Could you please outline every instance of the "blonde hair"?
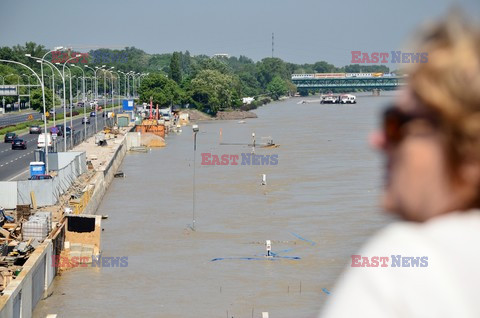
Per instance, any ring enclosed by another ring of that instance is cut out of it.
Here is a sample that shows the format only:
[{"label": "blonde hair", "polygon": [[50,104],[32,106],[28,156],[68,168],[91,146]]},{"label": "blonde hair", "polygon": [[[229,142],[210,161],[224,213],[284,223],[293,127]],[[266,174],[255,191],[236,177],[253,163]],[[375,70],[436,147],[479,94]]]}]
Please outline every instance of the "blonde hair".
[{"label": "blonde hair", "polygon": [[480,30],[472,24],[457,10],[448,15],[445,20],[432,26],[424,31],[421,37],[420,52],[428,52],[428,62],[417,65],[411,72],[409,79],[410,86],[422,102],[424,104],[438,114],[442,123],[441,129],[447,139],[446,149],[453,171],[465,160],[474,160],[480,164]]}]

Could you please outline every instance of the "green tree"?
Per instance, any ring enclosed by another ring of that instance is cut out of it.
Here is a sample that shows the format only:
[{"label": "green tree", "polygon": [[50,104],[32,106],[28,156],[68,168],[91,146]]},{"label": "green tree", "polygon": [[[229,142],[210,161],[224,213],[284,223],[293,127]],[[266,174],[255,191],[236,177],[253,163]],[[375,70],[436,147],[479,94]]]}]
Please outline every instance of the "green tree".
[{"label": "green tree", "polygon": [[[41,88],[38,88],[31,91],[31,105],[32,109],[36,110],[42,113],[43,113],[43,103],[42,92]],[[46,109],[47,111],[51,109],[53,104],[53,98],[52,91],[49,89],[45,89],[45,101]]]},{"label": "green tree", "polygon": [[189,93],[191,102],[200,110],[209,112],[214,114],[219,110],[239,105],[238,101],[240,94],[240,81],[234,76],[227,74],[223,74],[217,70],[206,69],[198,72],[195,78],[193,78],[190,84]]},{"label": "green tree", "polygon": [[278,58],[266,58],[257,63],[257,80],[265,90],[267,84],[271,82],[275,76],[277,76],[284,80],[288,80],[291,75],[288,71],[285,62]]},{"label": "green tree", "polygon": [[178,84],[181,83],[182,79],[181,68],[181,57],[179,52],[174,52],[171,59],[169,73],[169,78],[173,80]]},{"label": "green tree", "polygon": [[182,74],[189,75],[190,75],[191,71],[191,56],[189,51],[188,50],[183,54],[181,54],[181,64]]},{"label": "green tree", "polygon": [[280,96],[282,96],[286,94],[288,90],[288,88],[285,80],[284,80],[278,76],[275,76],[272,80],[267,86],[267,90],[271,95],[271,96],[274,100],[278,100]]},{"label": "green tree", "polygon": [[319,61],[321,62],[316,62],[313,66],[313,70],[317,73],[331,73],[338,72],[338,70],[335,66],[324,61]]},{"label": "green tree", "polygon": [[162,74],[158,73],[151,73],[143,79],[139,90],[140,98],[140,102],[150,102],[150,97],[153,97],[153,105],[157,104],[162,107],[181,103],[185,95],[176,82],[171,79],[167,78]]}]

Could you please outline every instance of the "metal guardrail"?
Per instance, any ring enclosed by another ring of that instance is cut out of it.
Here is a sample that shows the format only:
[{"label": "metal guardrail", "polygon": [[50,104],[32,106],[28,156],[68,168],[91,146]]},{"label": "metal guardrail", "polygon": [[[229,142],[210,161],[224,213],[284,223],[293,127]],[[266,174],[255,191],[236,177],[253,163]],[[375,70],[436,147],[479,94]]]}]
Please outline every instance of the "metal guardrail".
[{"label": "metal guardrail", "polygon": [[67,142],[66,141],[67,148],[65,151],[64,147],[64,138],[57,138],[53,144],[53,148],[55,152],[62,152],[70,150],[84,141],[89,138],[95,135],[95,126],[91,124],[87,125],[86,134],[82,125],[81,129],[74,131],[72,136],[66,136]]}]

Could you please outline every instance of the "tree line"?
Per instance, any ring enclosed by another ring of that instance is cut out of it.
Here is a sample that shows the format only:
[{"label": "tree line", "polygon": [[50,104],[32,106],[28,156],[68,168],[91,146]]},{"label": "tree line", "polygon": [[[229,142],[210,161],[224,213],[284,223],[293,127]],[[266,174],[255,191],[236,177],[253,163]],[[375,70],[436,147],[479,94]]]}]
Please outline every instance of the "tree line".
[{"label": "tree line", "polygon": [[[121,50],[101,49],[88,51],[88,65],[92,67],[105,65],[109,67],[113,66],[118,70],[148,73],[148,76],[143,77],[139,88],[140,102],[149,102],[151,97],[154,104],[163,107],[171,105],[190,105],[204,112],[215,113],[220,110],[254,107],[258,105],[296,92],[296,88],[291,81],[291,74],[299,73],[368,72],[390,72],[385,65],[350,65],[337,67],[323,60],[312,64],[297,64],[286,62],[279,58],[268,57],[256,62],[245,56],[233,57],[212,57],[205,55],[191,55],[189,51],[164,54],[150,54],[134,47],[127,47]],[[0,47],[0,59],[14,60],[25,64],[39,72],[39,64],[24,55],[28,53],[37,57],[43,56],[48,50],[42,45],[31,42],[11,47]],[[0,63],[0,74],[5,84],[27,83],[27,69],[11,64]],[[243,106],[242,97],[255,97],[256,99],[251,106]],[[35,98],[32,102],[32,107],[41,107],[41,99]],[[81,77],[81,71],[76,68],[71,68],[71,73]],[[13,102],[17,97],[6,97],[7,102]],[[99,91],[103,92],[103,81],[99,81]],[[39,98],[39,89],[31,91],[35,96]],[[50,73],[49,67],[44,67],[44,73]],[[51,104],[51,92],[47,102]],[[121,56],[122,58],[108,58],[112,56]],[[6,76],[14,73],[18,76]],[[35,82],[34,78],[30,78],[31,82]],[[122,88],[124,79],[122,75]],[[46,85],[50,85],[46,80]]]}]

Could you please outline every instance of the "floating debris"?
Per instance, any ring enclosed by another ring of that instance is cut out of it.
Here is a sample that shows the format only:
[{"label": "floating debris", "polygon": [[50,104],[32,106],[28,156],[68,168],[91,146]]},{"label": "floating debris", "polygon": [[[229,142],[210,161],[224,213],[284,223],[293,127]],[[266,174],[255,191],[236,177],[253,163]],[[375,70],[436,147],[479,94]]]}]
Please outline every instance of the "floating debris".
[{"label": "floating debris", "polygon": [[115,179],[116,178],[125,178],[125,175],[123,171],[120,171],[114,174]]},{"label": "floating debris", "polygon": [[148,148],[143,146],[139,146],[141,147],[132,147],[128,150],[132,152],[137,152],[146,153],[148,152]]}]

